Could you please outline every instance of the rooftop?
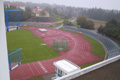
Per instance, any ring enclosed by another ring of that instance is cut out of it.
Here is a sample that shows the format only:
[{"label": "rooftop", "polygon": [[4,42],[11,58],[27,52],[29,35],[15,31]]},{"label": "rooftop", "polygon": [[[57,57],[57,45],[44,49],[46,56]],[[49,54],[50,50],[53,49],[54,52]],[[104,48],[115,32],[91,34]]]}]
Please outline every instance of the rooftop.
[{"label": "rooftop", "polygon": [[55,62],[54,63],[55,66],[66,73],[70,73],[76,71],[80,69],[80,67],[69,61],[64,59],[65,60],[62,60]]}]

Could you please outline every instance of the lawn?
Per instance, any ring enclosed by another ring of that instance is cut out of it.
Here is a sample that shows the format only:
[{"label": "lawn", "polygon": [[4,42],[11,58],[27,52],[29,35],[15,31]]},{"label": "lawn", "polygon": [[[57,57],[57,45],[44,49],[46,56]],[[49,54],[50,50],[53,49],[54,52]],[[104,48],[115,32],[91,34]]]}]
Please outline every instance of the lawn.
[{"label": "lawn", "polygon": [[97,63],[98,63],[100,62],[96,62],[92,63],[83,65],[80,65],[81,69],[88,67]]},{"label": "lawn", "polygon": [[76,34],[80,34],[78,32],[70,31],[71,30],[66,30],[62,28],[59,29],[62,30],[69,32]]},{"label": "lawn", "polygon": [[18,30],[7,32],[7,41],[8,49],[11,49],[22,48],[22,50],[23,62],[21,63],[27,63],[37,61],[45,60],[53,58],[60,56],[60,54],[54,51],[51,47],[47,45],[48,46],[42,46],[41,43],[46,43],[39,38],[35,36],[32,35],[34,34],[30,31],[26,29],[20,29]]},{"label": "lawn", "polygon": [[62,22],[58,23],[55,23],[56,27],[62,25],[64,23]]},{"label": "lawn", "polygon": [[63,20],[60,16],[56,16],[56,21],[60,21]]},{"label": "lawn", "polygon": [[[86,35],[81,35],[81,36],[90,42],[92,46],[92,53],[93,53],[98,56],[104,59],[105,55],[105,51],[103,47],[99,42],[92,38]],[[68,30],[65,30],[61,28],[61,30],[67,31],[75,34],[79,34],[80,33]]]},{"label": "lawn", "polygon": [[45,80],[41,77],[35,77],[37,78],[27,79],[30,80]]},{"label": "lawn", "polygon": [[89,41],[91,43],[92,47],[92,53],[93,53],[98,56],[104,59],[105,55],[105,51],[103,47],[99,42],[94,39],[90,37],[85,35],[80,35]]},{"label": "lawn", "polygon": [[97,20],[90,19],[96,24],[105,24],[107,22],[103,21]]}]

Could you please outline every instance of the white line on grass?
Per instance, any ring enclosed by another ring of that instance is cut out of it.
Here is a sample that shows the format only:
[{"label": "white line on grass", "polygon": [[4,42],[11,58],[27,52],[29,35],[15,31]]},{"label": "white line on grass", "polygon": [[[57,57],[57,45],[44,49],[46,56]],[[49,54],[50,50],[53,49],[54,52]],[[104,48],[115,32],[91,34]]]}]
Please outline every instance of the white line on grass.
[{"label": "white line on grass", "polygon": [[[24,30],[22,30],[24,33],[25,34],[38,44],[41,44],[39,42],[30,35],[28,34],[26,30],[22,29]],[[44,48],[44,47],[39,45],[40,47],[38,48],[43,48],[44,52],[45,50],[46,52],[49,56],[54,56],[50,54],[54,53],[50,50],[49,51],[45,49],[47,48]],[[31,32],[34,34],[33,32],[29,30]],[[40,39],[40,38],[39,37],[39,39]]]}]

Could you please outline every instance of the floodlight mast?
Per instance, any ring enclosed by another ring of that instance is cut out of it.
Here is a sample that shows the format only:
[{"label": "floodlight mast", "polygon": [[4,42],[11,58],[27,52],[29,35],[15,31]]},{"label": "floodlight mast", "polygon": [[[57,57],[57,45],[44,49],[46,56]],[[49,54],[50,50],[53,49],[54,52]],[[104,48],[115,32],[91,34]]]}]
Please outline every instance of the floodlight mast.
[{"label": "floodlight mast", "polygon": [[6,32],[5,27],[6,29],[5,24],[4,11],[4,9],[3,0],[0,0],[0,80],[10,80],[9,70],[8,61],[7,47],[6,34]]}]

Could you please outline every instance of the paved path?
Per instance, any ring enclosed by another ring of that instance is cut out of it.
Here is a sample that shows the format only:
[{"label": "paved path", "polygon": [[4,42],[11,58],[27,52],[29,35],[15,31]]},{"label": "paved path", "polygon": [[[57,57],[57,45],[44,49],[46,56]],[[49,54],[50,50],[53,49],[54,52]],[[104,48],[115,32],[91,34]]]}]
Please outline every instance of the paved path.
[{"label": "paved path", "polygon": [[59,25],[61,26],[55,27],[55,29],[59,29],[63,27],[65,25],[63,24]]},{"label": "paved path", "polygon": [[[55,29],[59,29],[63,27],[64,25],[65,24],[61,24],[60,26],[55,27]],[[75,22],[76,21],[76,17],[75,19],[71,20],[71,22]]]},{"label": "paved path", "polygon": [[96,62],[102,60],[103,60],[103,59],[95,55],[91,52],[92,50],[91,44],[85,39],[80,36],[81,35],[71,33],[69,32],[64,31],[56,29],[49,29],[47,28],[48,31],[44,33],[46,37],[44,38],[42,38],[42,34],[38,29],[40,28],[34,27],[20,27],[23,29],[28,29],[33,32],[35,36],[39,37],[41,39],[46,42],[47,45],[52,46],[53,40],[53,39],[60,38],[67,39],[69,44],[69,51],[65,52],[60,52],[61,56],[59,56],[59,57],[47,60],[35,62],[23,64],[12,71],[10,73],[11,80],[24,80],[35,77],[40,76],[46,75],[49,74],[54,73],[55,66],[54,68],[53,63],[53,62],[63,59],[67,59],[78,65],[82,65],[87,64],[92,62]]}]

